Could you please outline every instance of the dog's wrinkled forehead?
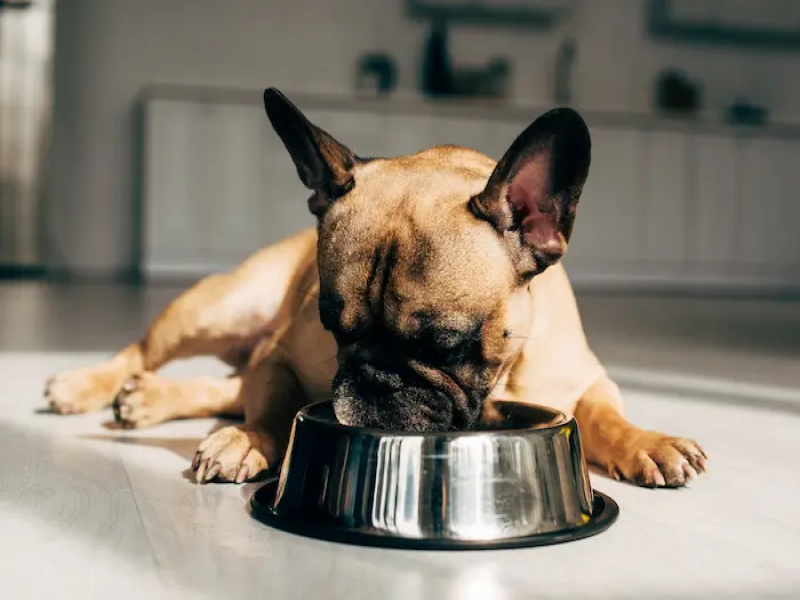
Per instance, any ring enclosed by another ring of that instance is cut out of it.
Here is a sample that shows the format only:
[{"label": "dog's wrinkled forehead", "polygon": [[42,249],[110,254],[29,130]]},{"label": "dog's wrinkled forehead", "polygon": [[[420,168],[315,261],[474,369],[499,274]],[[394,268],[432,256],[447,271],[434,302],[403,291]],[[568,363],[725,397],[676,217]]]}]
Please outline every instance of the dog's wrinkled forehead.
[{"label": "dog's wrinkled forehead", "polygon": [[390,321],[415,323],[413,316],[436,313],[445,320],[465,322],[447,324],[455,327],[466,326],[468,320],[492,310],[500,292],[508,293],[513,283],[513,273],[508,256],[493,229],[470,212],[467,206],[471,197],[480,192],[492,171],[493,161],[475,152],[449,147],[429,150],[409,157],[366,161],[354,170],[355,185],[346,198],[332,206],[320,223],[319,261],[322,290],[344,300],[342,319],[346,324],[358,317],[359,307],[348,302],[354,295],[380,301],[383,305],[374,307],[385,313]]}]

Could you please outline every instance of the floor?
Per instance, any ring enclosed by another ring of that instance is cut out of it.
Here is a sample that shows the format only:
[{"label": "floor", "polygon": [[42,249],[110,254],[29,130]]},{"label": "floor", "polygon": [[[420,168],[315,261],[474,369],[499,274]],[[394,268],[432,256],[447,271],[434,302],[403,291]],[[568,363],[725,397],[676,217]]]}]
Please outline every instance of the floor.
[{"label": "floor", "polygon": [[[800,304],[786,303],[595,296],[579,297],[591,343],[626,388],[631,417],[641,425],[697,438],[712,457],[711,471],[683,491],[648,491],[593,475],[593,486],[615,498],[622,509],[618,523],[596,538],[546,548],[478,553],[425,553],[356,548],[309,540],[274,531],[252,520],[245,507],[255,485],[193,485],[184,474],[198,441],[217,423],[210,420],[173,423],[132,434],[105,429],[108,413],[65,418],[39,413],[43,380],[55,371],[96,361],[137,334],[176,290],[110,286],[46,286],[38,284],[0,284],[0,470],[0,582],[3,598],[256,598],[423,598],[501,600],[516,598],[800,598],[800,574],[796,560],[800,534],[796,457],[800,451]],[[225,371],[206,359],[169,367],[175,374]]]}]

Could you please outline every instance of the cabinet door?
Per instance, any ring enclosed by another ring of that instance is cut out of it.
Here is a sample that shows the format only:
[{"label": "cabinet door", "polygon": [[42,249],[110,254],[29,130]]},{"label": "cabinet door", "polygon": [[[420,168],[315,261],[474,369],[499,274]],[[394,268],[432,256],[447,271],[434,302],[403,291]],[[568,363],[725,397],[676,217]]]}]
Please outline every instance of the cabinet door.
[{"label": "cabinet door", "polygon": [[415,115],[399,113],[386,113],[382,119],[382,128],[383,134],[382,149],[379,155],[388,158],[413,154],[427,148],[430,137],[430,117],[423,115]]},{"label": "cabinet door", "polygon": [[236,264],[259,247],[261,240],[262,215],[260,189],[260,162],[261,150],[260,123],[263,113],[260,107],[249,105],[222,105],[209,106],[203,123],[201,148],[196,149],[202,158],[198,166],[199,187],[195,210],[202,210],[204,225],[204,257],[212,264]]},{"label": "cabinet door", "polygon": [[735,260],[737,240],[738,186],[738,142],[734,136],[723,135],[702,134],[694,137],[692,154],[693,158],[691,195],[692,241],[692,260],[698,263],[731,263]]},{"label": "cabinet door", "polygon": [[784,184],[780,197],[781,207],[779,211],[781,218],[781,223],[778,253],[776,257],[778,264],[793,268],[791,272],[797,274],[797,269],[800,265],[800,189],[798,185],[800,181],[800,140],[794,139],[784,143],[784,158],[782,164],[784,171],[783,180]]},{"label": "cabinet door", "polygon": [[641,135],[638,131],[595,127],[592,131],[593,147],[590,171],[578,208],[575,226],[568,254],[568,264],[580,264],[584,267],[591,266],[599,277],[604,269],[612,269],[617,272],[632,268],[642,255],[641,234],[643,203],[640,184],[642,168]]},{"label": "cabinet door", "polygon": [[307,115],[311,122],[322,128],[356,154],[362,156],[368,156],[379,155],[384,148],[382,141],[383,133],[383,128],[380,115],[373,111],[347,111],[346,110],[332,110],[308,111]]},{"label": "cabinet door", "polygon": [[143,258],[145,271],[179,265],[194,260],[202,246],[202,211],[198,210],[197,201],[198,150],[201,140],[200,132],[205,115],[202,106],[196,103],[168,101],[150,101],[146,107],[143,201]]},{"label": "cabinet door", "polygon": [[476,118],[462,118],[436,117],[431,120],[431,137],[429,145],[456,145],[480,151],[479,148],[484,145],[484,121]]},{"label": "cabinet door", "polygon": [[480,151],[497,161],[499,161],[515,140],[525,129],[531,123],[527,121],[507,120],[499,120],[494,119],[486,121],[484,136],[484,144]]},{"label": "cabinet door", "polygon": [[643,171],[644,177],[642,244],[644,258],[649,261],[662,261],[679,262],[687,258],[687,242],[690,238],[688,214],[687,207],[689,198],[686,172],[688,144],[687,136],[679,132],[651,131],[643,134],[645,163]]},{"label": "cabinet door", "polygon": [[741,139],[740,187],[737,256],[740,265],[774,265],[794,260],[786,256],[787,240],[795,234],[796,223],[791,223],[790,217],[794,196],[792,189],[793,170],[798,168],[789,161],[790,143],[783,140],[750,137]]}]

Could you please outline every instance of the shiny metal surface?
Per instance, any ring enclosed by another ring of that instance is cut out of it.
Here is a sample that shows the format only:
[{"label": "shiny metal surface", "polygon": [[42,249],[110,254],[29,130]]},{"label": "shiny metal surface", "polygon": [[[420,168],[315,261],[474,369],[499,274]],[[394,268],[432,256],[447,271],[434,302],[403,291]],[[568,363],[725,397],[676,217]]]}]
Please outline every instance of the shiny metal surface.
[{"label": "shiny metal surface", "polygon": [[571,530],[589,522],[592,517],[592,493],[575,420],[549,409],[505,401],[493,403],[502,418],[502,423],[480,431],[435,433],[399,433],[348,427],[336,423],[330,403],[315,404],[301,411],[296,417],[290,443],[277,485],[272,513],[279,518],[351,530],[355,532],[409,539],[480,541],[500,540]]}]

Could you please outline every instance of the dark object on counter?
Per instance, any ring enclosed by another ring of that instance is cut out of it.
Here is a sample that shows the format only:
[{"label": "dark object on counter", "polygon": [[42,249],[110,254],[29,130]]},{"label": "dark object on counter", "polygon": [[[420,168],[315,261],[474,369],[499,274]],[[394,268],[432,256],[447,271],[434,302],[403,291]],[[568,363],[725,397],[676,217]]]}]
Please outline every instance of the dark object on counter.
[{"label": "dark object on counter", "polygon": [[359,62],[357,80],[357,89],[360,91],[370,91],[377,94],[388,94],[395,88],[397,80],[397,70],[394,59],[384,54],[375,54],[363,55]]},{"label": "dark object on counter", "polygon": [[577,53],[577,43],[575,39],[571,37],[567,37],[562,42],[558,50],[555,64],[554,75],[554,100],[556,105],[569,105],[572,101],[571,76],[571,72]]},{"label": "dark object on counter", "polygon": [[434,22],[426,44],[423,62],[422,85],[422,91],[427,95],[434,97],[441,97],[452,96],[455,92],[452,62],[449,54],[447,29],[444,22]]},{"label": "dark object on counter", "polygon": [[731,124],[746,125],[763,125],[767,122],[768,114],[768,110],[766,107],[753,104],[743,99],[739,98],[726,109],[725,114],[726,121]]},{"label": "dark object on counter", "polygon": [[656,83],[656,105],[659,110],[667,113],[680,114],[690,114],[698,111],[701,103],[701,92],[699,84],[694,82],[682,71],[675,69],[666,69],[658,77]]},{"label": "dark object on counter", "polygon": [[453,73],[454,93],[461,97],[469,98],[498,99],[508,96],[509,81],[511,71],[510,62],[505,58],[493,58],[485,67],[472,67],[456,68]]}]

